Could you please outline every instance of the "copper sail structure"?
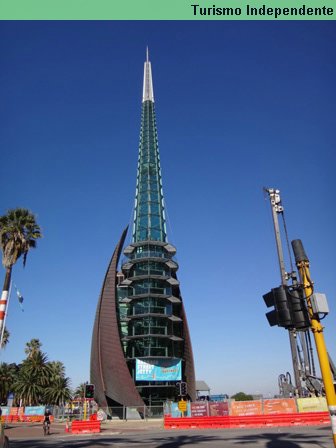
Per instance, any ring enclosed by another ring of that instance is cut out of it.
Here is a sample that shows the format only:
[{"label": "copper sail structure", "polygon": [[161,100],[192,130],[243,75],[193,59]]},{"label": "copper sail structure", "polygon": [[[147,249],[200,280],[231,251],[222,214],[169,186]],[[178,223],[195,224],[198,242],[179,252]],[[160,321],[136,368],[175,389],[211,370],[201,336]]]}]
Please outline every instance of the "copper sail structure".
[{"label": "copper sail structure", "polygon": [[95,397],[100,406],[114,406],[118,405],[135,406],[161,403],[169,399],[176,399],[176,382],[186,381],[189,398],[195,400],[195,376],[191,342],[177,274],[178,265],[174,257],[176,250],[174,246],[168,242],[166,228],[165,213],[155,112],[152,72],[147,50],[144,73],[141,125],[134,214],[131,243],[123,249],[124,259],[120,261],[121,254],[127,232],[125,230],[114,252],[106,274],[98,304],[93,332],[91,354],[91,381],[96,387]]}]

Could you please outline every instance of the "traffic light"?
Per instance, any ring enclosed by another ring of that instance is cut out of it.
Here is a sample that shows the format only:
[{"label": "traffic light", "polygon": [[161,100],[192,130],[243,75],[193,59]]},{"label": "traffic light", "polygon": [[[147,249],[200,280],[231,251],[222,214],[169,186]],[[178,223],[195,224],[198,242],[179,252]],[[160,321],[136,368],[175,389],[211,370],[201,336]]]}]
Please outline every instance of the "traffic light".
[{"label": "traffic light", "polygon": [[311,324],[308,311],[304,300],[301,291],[296,290],[288,290],[288,294],[290,295],[290,300],[292,316],[293,326],[297,329],[305,329],[310,328]]},{"label": "traffic light", "polygon": [[187,395],[187,383],[185,382],[178,382],[175,384],[176,390],[176,394],[181,397],[183,397]]},{"label": "traffic light", "polygon": [[85,398],[91,399],[95,397],[94,396],[95,386],[92,384],[86,384],[85,387]]},{"label": "traffic light", "polygon": [[281,327],[289,328],[292,323],[291,315],[288,302],[285,287],[281,286],[277,288],[274,288],[268,293],[263,296],[265,302],[267,307],[274,306],[275,309],[267,313],[266,312],[266,316],[271,327],[272,326],[277,325]]},{"label": "traffic light", "polygon": [[181,384],[181,393],[180,395],[184,397],[185,396],[187,395],[187,384],[188,383],[184,382],[179,383]]},{"label": "traffic light", "polygon": [[310,321],[304,298],[300,298],[300,292],[292,288],[282,286],[274,288],[268,293],[263,296],[265,302],[267,307],[274,306],[275,309],[265,314],[271,327],[277,325],[288,329],[307,329],[310,325]]}]

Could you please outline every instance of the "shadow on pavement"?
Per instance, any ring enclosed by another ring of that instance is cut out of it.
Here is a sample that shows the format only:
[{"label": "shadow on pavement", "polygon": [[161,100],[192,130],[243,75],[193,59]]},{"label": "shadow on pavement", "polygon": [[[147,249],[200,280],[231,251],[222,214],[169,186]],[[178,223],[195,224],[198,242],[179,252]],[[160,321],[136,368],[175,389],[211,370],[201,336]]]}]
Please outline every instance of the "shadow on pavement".
[{"label": "shadow on pavement", "polygon": [[250,435],[240,435],[234,438],[226,439],[226,441],[234,442],[237,446],[252,445],[263,440],[265,448],[301,448],[303,443],[306,446],[312,445],[314,447],[329,448],[331,445],[325,442],[327,437],[327,433],[319,435],[314,435],[313,438],[310,434],[296,433],[275,433],[272,432],[268,433],[262,433]]},{"label": "shadow on pavement", "polygon": [[235,434],[219,433],[211,433],[207,431],[206,433],[192,434],[168,433],[142,435],[138,439],[136,435],[129,435],[83,436],[83,438],[73,437],[57,437],[47,436],[42,438],[27,440],[14,440],[10,442],[10,448],[42,448],[46,447],[65,448],[115,447],[136,448],[170,448],[206,446],[215,448],[222,447],[230,448],[256,446],[266,448],[293,448],[312,447],[328,448],[332,446],[331,440],[328,436],[328,431],[324,431],[319,434],[305,434],[301,432],[296,433],[284,432],[269,432],[249,434],[239,433]]},{"label": "shadow on pavement", "polygon": [[194,436],[183,435],[171,436],[167,437],[163,435],[161,436],[163,437],[154,439],[150,437],[146,437],[146,440],[136,440],[133,436],[132,438],[126,437],[112,436],[101,438],[96,438],[92,437],[81,440],[68,438],[65,440],[48,438],[44,439],[26,440],[16,440],[10,443],[10,448],[36,448],[51,447],[60,448],[71,447],[76,448],[103,447],[112,447],[119,444],[124,447],[130,447],[171,448],[180,447],[188,445],[191,447],[196,446],[200,443],[223,442],[223,438],[209,435],[192,435]]}]

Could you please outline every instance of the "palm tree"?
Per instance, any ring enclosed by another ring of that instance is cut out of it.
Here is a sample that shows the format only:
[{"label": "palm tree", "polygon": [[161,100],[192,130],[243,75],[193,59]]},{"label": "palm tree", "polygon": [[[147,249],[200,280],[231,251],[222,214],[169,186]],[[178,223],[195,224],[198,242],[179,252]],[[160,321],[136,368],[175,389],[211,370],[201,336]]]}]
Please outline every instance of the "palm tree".
[{"label": "palm tree", "polygon": [[51,371],[51,375],[50,379],[51,381],[56,380],[59,378],[64,378],[65,376],[65,368],[64,364],[60,361],[51,361],[50,360],[49,365]]},{"label": "palm tree", "polygon": [[16,395],[17,399],[22,399],[22,405],[27,406],[37,405],[41,402],[41,398],[43,394],[43,388],[38,380],[39,380],[38,376],[33,375],[25,369],[21,367],[19,374],[16,380],[13,385],[13,388]]},{"label": "palm tree", "polygon": [[6,403],[8,394],[10,392],[13,390],[13,385],[17,376],[18,371],[18,367],[17,365],[13,363],[14,364],[1,363],[0,366],[0,403]]},{"label": "palm tree", "polygon": [[49,386],[46,387],[44,391],[44,401],[49,404],[62,405],[66,402],[71,400],[72,396],[70,388],[70,379],[67,377],[58,377],[50,382]]},{"label": "palm tree", "polygon": [[[0,348],[2,349],[6,347],[9,342],[9,340],[10,334],[7,328],[5,327],[3,330],[2,338],[1,340],[1,344]],[[1,334],[0,336],[1,338]]]},{"label": "palm tree", "polygon": [[11,279],[12,267],[22,255],[23,259],[23,264],[25,267],[28,252],[32,248],[36,248],[36,240],[42,237],[41,231],[33,213],[26,209],[20,208],[8,210],[7,214],[0,217],[0,244],[3,255],[2,260],[6,272],[1,299],[0,312],[0,334],[2,333]]},{"label": "palm tree", "polygon": [[[70,379],[65,376],[65,365],[60,361],[48,361],[47,355],[41,351],[42,344],[39,339],[32,339],[26,343],[25,352],[27,356],[25,360],[17,367],[18,373],[11,387],[16,396],[16,400],[22,400],[23,405],[34,405],[39,404],[64,405],[65,402],[71,400],[72,396],[70,388]],[[1,380],[1,367],[0,369],[0,382]]]},{"label": "palm tree", "polygon": [[70,379],[67,377],[65,377],[65,368],[64,364],[60,361],[52,361],[48,363],[50,371],[50,375],[49,380],[44,392],[44,401],[49,404],[63,405],[66,401],[71,400],[72,394],[70,388]]},{"label": "palm tree", "polygon": [[85,387],[87,383],[82,383],[75,389],[74,396],[76,398],[84,398],[85,396]]},{"label": "palm tree", "polygon": [[28,358],[34,354],[34,353],[39,352],[42,345],[42,344],[39,339],[31,339],[30,341],[26,343],[25,352]]},{"label": "palm tree", "polygon": [[42,387],[44,387],[48,385],[52,373],[52,369],[47,361],[48,359],[46,354],[40,351],[35,351],[28,356],[23,362],[21,366],[20,372],[23,371],[31,378],[35,378],[37,383]]},{"label": "palm tree", "polygon": [[[44,394],[46,387],[49,387],[52,369],[47,361],[47,355],[37,348],[35,345],[35,350],[31,351],[27,350],[27,357],[20,366],[19,374],[13,386],[17,399],[22,399],[24,405],[36,405],[42,403],[44,400]],[[32,340],[38,342],[37,347],[42,345],[38,340]],[[29,346],[29,342],[25,345]]]}]

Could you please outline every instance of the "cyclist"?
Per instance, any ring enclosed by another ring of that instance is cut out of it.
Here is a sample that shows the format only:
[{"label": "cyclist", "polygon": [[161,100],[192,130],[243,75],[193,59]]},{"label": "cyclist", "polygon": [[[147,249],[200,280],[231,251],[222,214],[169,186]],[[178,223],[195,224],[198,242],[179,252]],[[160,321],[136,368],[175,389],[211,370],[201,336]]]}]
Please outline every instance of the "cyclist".
[{"label": "cyclist", "polygon": [[47,433],[49,436],[50,432],[50,419],[51,413],[49,409],[46,409],[44,416],[43,427],[45,436]]}]

